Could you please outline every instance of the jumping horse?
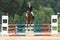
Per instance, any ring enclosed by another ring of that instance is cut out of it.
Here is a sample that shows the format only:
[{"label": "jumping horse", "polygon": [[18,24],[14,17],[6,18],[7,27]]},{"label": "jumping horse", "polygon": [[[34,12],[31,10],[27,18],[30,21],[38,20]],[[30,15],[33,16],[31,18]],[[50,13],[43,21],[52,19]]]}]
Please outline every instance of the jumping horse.
[{"label": "jumping horse", "polygon": [[26,18],[27,28],[29,23],[30,25],[30,27],[33,22],[34,20],[32,13],[28,10],[27,9],[27,14]]}]

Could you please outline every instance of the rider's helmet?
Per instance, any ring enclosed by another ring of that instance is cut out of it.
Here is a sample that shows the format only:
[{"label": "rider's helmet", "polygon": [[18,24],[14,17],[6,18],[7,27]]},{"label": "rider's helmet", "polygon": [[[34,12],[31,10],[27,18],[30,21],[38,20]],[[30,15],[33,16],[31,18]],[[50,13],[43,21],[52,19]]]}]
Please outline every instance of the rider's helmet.
[{"label": "rider's helmet", "polygon": [[32,10],[32,7],[30,2],[28,2],[27,11],[28,9],[31,13]]}]

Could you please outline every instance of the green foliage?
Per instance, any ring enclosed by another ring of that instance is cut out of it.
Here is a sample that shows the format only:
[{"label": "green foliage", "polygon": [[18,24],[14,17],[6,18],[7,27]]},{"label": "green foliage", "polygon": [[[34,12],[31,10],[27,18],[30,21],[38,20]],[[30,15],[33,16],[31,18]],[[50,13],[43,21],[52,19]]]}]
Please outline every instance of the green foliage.
[{"label": "green foliage", "polygon": [[60,33],[60,23],[58,26],[58,30]]},{"label": "green foliage", "polygon": [[[51,20],[51,15],[55,13],[54,12],[52,8],[48,7],[48,8],[41,6],[40,5],[39,10],[35,9],[33,11],[35,15],[35,23],[39,23],[44,24],[48,23],[49,24]],[[37,22],[37,20],[38,20],[38,21]]]},{"label": "green foliage", "polygon": [[58,22],[60,25],[60,18],[59,16]]},{"label": "green foliage", "polygon": [[60,18],[59,16],[58,22],[59,26],[58,24],[58,30],[60,33]]},{"label": "green foliage", "polygon": [[25,0],[0,0],[0,11],[5,12],[3,13],[7,13],[8,12],[10,16],[14,17],[15,13],[16,14],[20,15],[22,13],[23,14],[25,10],[26,2]]},{"label": "green foliage", "polygon": [[[30,1],[33,8],[33,13],[34,13],[35,17],[34,16],[35,20],[34,20],[34,23],[41,23],[42,24],[42,23],[50,23],[51,19],[50,19],[51,15],[55,14],[56,12],[57,11],[60,12],[60,4],[59,3],[60,3],[60,1],[59,0],[0,0],[0,11],[1,12],[0,15],[2,15],[5,14],[7,12],[9,13],[9,19],[10,19],[9,23],[25,23],[26,20],[25,15],[27,14],[25,12],[26,12],[27,3],[28,3],[28,1]],[[55,11],[55,10],[57,10]],[[17,20],[17,19],[19,19]],[[0,20],[0,21],[2,21]],[[16,20],[16,21],[15,20]],[[38,21],[37,20],[38,20]],[[1,22],[0,22],[1,23]]]}]

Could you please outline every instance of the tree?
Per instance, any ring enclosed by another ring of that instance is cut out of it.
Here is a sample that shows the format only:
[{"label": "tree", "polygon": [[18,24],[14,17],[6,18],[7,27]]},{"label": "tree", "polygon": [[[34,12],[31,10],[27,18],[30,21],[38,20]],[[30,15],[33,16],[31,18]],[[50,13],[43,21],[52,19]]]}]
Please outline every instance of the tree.
[{"label": "tree", "polygon": [[[40,5],[39,10],[35,9],[37,10],[34,9],[33,11],[35,15],[35,23],[47,24],[50,24],[51,20],[51,15],[55,13],[54,12],[52,8],[48,7],[49,8],[41,6]],[[38,21],[37,22],[37,20],[38,20]]]},{"label": "tree", "polygon": [[[58,28],[60,28],[60,18],[59,16],[58,23]],[[57,30],[60,32],[60,29]]]}]

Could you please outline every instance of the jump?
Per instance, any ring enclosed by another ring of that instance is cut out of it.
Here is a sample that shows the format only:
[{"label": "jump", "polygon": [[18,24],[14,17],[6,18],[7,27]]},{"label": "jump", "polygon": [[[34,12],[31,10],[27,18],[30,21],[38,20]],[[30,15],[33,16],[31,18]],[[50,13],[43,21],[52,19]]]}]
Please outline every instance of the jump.
[{"label": "jump", "polygon": [[32,11],[32,7],[29,1],[28,3],[27,10],[26,17],[26,21],[27,27],[29,23],[30,25],[31,27],[31,25],[34,21],[34,15]]}]

